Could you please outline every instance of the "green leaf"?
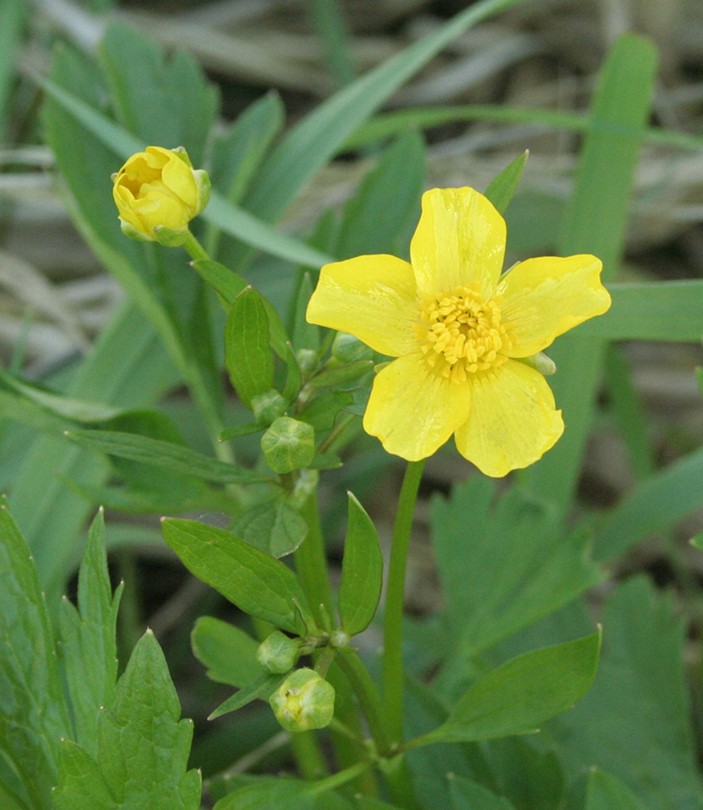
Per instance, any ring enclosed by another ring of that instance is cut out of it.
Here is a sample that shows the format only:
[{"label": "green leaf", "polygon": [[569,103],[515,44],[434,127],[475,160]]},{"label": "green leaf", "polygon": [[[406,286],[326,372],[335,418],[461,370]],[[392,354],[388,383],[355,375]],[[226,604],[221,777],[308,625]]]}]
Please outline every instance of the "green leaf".
[{"label": "green leaf", "polygon": [[309,530],[306,522],[296,510],[289,506],[284,498],[279,498],[274,501],[256,505],[246,510],[234,518],[229,527],[232,532],[246,542],[277,559],[294,552],[306,538]]},{"label": "green leaf", "polygon": [[254,397],[274,388],[274,360],[269,346],[270,340],[270,331],[268,317],[260,294],[249,286],[240,293],[232,303],[227,319],[225,330],[225,363],[232,383],[241,401],[247,408],[251,409]]},{"label": "green leaf", "polygon": [[505,212],[516,190],[523,173],[529,154],[528,149],[514,160],[498,175],[494,178],[484,192],[485,196],[490,200],[498,211],[502,214]]},{"label": "green leaf", "polygon": [[591,691],[575,709],[549,723],[549,735],[555,741],[570,778],[594,766],[605,769],[630,787],[649,810],[667,810],[699,807],[703,801],[703,791],[691,722],[691,707],[685,665],[686,630],[673,594],[657,591],[646,575],[639,575],[618,586],[606,603],[602,621],[607,630],[599,672]]},{"label": "green leaf", "polygon": [[306,598],[295,574],[284,564],[253,547],[226,531],[191,520],[165,519],[162,524],[165,540],[194,575],[213,587],[242,610],[290,632],[300,634],[306,633],[306,625],[312,627]]},{"label": "green leaf", "polygon": [[374,364],[372,360],[360,360],[348,364],[324,369],[313,377],[308,383],[311,388],[333,387],[345,385],[349,385],[373,370]]},{"label": "green leaf", "polygon": [[306,185],[319,168],[325,165],[357,127],[362,123],[414,74],[447,45],[475,24],[517,3],[521,0],[482,0],[460,13],[436,30],[352,83],[320,105],[292,129],[273,151],[258,177],[252,192],[247,199],[247,208],[267,221],[272,221],[282,214],[295,197]]},{"label": "green leaf", "polygon": [[446,722],[438,729],[410,743],[413,747],[441,742],[462,742],[536,732],[545,721],[573,707],[588,691],[595,677],[600,648],[601,632],[592,635],[567,643],[544,648],[524,654],[505,663],[478,681],[455,705]]},{"label": "green leaf", "polygon": [[193,730],[191,720],[180,720],[180,706],[162,651],[152,633],[148,630],[136,646],[124,674],[119,680],[112,707],[101,712],[98,727],[98,754],[94,759],[81,747],[67,740],[61,743],[60,782],[53,794],[57,810],[117,810],[128,807],[132,810],[200,810],[201,780],[198,770],[186,771]]},{"label": "green leaf", "polygon": [[514,806],[506,799],[497,795],[478,784],[465,778],[449,774],[450,791],[453,810],[514,810]]},{"label": "green leaf", "polygon": [[112,705],[117,675],[116,620],[122,587],[120,586],[113,597],[107,566],[104,538],[104,517],[101,509],[95,518],[91,527],[79,574],[78,587],[78,611],[65,596],[60,605],[59,622],[61,633],[60,651],[70,699],[75,730],[74,740],[92,756],[97,754],[97,725],[100,709]]},{"label": "green leaf", "polygon": [[278,93],[270,91],[245,109],[231,126],[225,135],[214,138],[212,148],[212,165],[209,173],[213,186],[223,193],[231,203],[237,204],[248,189],[273,140],[283,127],[285,114],[285,109]]},{"label": "green leaf", "polygon": [[616,283],[607,285],[612,297],[612,306],[608,312],[577,327],[576,335],[591,338],[602,338],[612,340],[638,340],[692,342],[699,342],[703,333],[703,280],[687,280],[683,281],[667,281],[652,283]]},{"label": "green leaf", "polygon": [[703,449],[699,449],[678,460],[636,486],[610,511],[596,536],[595,554],[599,559],[610,560],[642,540],[668,530],[703,505]]},{"label": "green leaf", "polygon": [[353,806],[348,799],[333,791],[325,784],[328,780],[311,783],[283,777],[276,778],[264,777],[251,784],[237,790],[216,803],[214,810],[352,810]]},{"label": "green leaf", "polygon": [[307,349],[318,352],[320,344],[320,328],[314,324],[308,323],[306,316],[307,307],[313,291],[313,287],[309,273],[305,273],[301,276],[296,298],[293,331],[293,344],[296,349]]},{"label": "green leaf", "polygon": [[270,478],[250,471],[244,468],[217,460],[186,447],[136,434],[117,431],[85,430],[66,431],[65,435],[73,441],[87,448],[134,461],[166,469],[178,473],[221,483],[258,483],[271,482]]},{"label": "green leaf", "polygon": [[[592,253],[604,262],[603,279],[608,283],[616,277],[625,239],[632,184],[642,140],[638,135],[621,134],[617,129],[611,131],[594,129],[587,133],[576,175],[574,190],[568,204],[559,251],[561,255]],[[559,370],[552,383],[556,399],[568,420],[569,428],[556,446],[528,471],[527,478],[537,494],[555,501],[563,514],[571,502],[580,471],[584,447],[591,425],[593,411],[600,380],[604,346],[603,342],[574,333],[560,337],[549,352]],[[602,71],[591,107],[592,121],[641,128],[647,119],[655,80],[657,57],[656,48],[650,40],[633,34],[625,34],[619,38],[611,50]]]},{"label": "green leaf", "polygon": [[380,599],[383,577],[383,558],[377,533],[373,523],[362,506],[350,491],[348,497],[349,518],[344,550],[341,582],[339,592],[339,611],[343,629],[351,636],[361,633],[370,623],[374,616]]},{"label": "green leaf", "polygon": [[451,499],[436,497],[432,501],[431,518],[433,545],[447,606],[447,626],[459,643],[456,663],[461,679],[466,671],[465,661],[570,602],[602,578],[588,555],[589,538],[578,532],[564,538],[553,506],[513,487],[495,504],[496,487],[489,479],[476,476],[453,488]]},{"label": "green leaf", "polygon": [[198,259],[191,262],[192,266],[201,276],[218,294],[223,304],[227,310],[241,292],[249,286],[246,280],[219,263],[208,259]]},{"label": "green leaf", "polygon": [[197,620],[191,635],[191,642],[194,655],[207,667],[207,675],[212,680],[240,688],[258,679],[265,671],[256,658],[256,654],[259,644],[248,634],[231,624],[212,617],[204,616]]},{"label": "green leaf", "polygon": [[52,810],[51,790],[56,781],[55,753],[59,739],[70,734],[70,726],[64,700],[53,638],[32,555],[3,501],[0,505],[0,679],[3,697],[0,703],[0,754],[12,770],[32,810]]},{"label": "green leaf", "polygon": [[638,799],[621,781],[606,772],[594,769],[590,774],[587,789],[586,810],[646,810],[645,806]]},{"label": "green leaf", "polygon": [[173,148],[180,145],[185,147],[194,166],[200,166],[203,159],[205,143],[216,117],[219,98],[217,87],[207,82],[202,70],[193,56],[180,49],[166,56],[164,48],[122,23],[114,22],[108,25],[98,48],[98,55],[105,69],[120,123],[128,130],[138,135],[148,143]]},{"label": "green leaf", "polygon": [[285,679],[287,675],[273,675],[267,672],[254,681],[239,689],[236,693],[226,700],[208,716],[208,720],[213,720],[223,715],[237,710],[257,699],[267,700]]},{"label": "green leaf", "polygon": [[[31,444],[20,469],[15,475],[10,500],[11,508],[31,547],[42,550],[37,557],[37,568],[42,584],[52,583],[62,589],[61,579],[68,575],[67,566],[72,565],[77,539],[83,531],[92,507],[90,502],[67,489],[58,475],[95,485],[107,480],[110,466],[101,459],[62,438],[40,437]],[[99,338],[93,350],[78,367],[66,392],[71,398],[109,403],[118,407],[135,408],[152,404],[180,379],[177,375],[154,331],[134,306],[126,303],[119,308]]]},{"label": "green leaf", "polygon": [[411,131],[403,135],[392,145],[384,151],[375,168],[366,175],[358,191],[346,204],[334,252],[341,260],[361,255],[386,253],[403,256],[408,254],[409,236],[416,225],[420,214],[420,201],[426,171],[424,141],[417,133]]},{"label": "green leaf", "polygon": [[339,390],[330,390],[322,393],[316,397],[303,408],[298,415],[299,419],[313,426],[317,433],[322,433],[332,428],[340,412],[353,405],[354,401],[354,395],[351,391]]},{"label": "green leaf", "polygon": [[0,369],[0,382],[42,407],[62,418],[80,422],[92,423],[106,421],[122,413],[121,409],[98,403],[80,401],[55,393],[36,385],[31,384],[16,378]]}]

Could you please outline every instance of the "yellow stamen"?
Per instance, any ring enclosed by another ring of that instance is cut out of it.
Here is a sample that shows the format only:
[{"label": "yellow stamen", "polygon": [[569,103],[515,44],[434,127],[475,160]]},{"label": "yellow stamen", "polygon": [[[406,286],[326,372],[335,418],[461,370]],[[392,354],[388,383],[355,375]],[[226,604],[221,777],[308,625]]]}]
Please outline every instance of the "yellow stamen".
[{"label": "yellow stamen", "polygon": [[442,376],[457,384],[465,382],[468,375],[500,366],[508,359],[506,353],[511,348],[512,342],[508,333],[509,325],[503,324],[498,299],[484,301],[479,293],[470,287],[464,286],[435,298],[427,298],[421,304],[421,322],[416,327],[416,333],[421,342],[421,348],[429,367]]}]

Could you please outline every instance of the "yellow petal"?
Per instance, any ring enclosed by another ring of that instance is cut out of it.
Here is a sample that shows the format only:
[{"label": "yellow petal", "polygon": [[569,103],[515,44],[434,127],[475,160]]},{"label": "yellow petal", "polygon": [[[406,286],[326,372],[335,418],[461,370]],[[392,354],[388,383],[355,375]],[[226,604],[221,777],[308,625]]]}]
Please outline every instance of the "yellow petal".
[{"label": "yellow petal", "polygon": [[165,186],[180,198],[190,209],[190,215],[194,214],[198,199],[198,190],[193,174],[193,170],[176,155],[172,153],[170,161],[162,168],[162,180]]},{"label": "yellow petal", "polygon": [[431,456],[468,417],[470,406],[470,387],[468,383],[456,384],[431,371],[427,365],[421,352],[416,352],[393,361],[376,376],[363,421],[365,431],[379,438],[387,452],[400,456],[409,461],[415,461]]},{"label": "yellow petal", "polygon": [[172,151],[163,147],[149,146],[143,154],[149,166],[157,169],[161,169],[172,159]]},{"label": "yellow petal", "polygon": [[555,338],[586,320],[607,311],[611,302],[610,295],[600,282],[601,261],[592,255],[576,255],[567,258],[547,257],[530,259],[515,266],[498,285],[497,294],[503,296],[501,310],[503,324],[512,324],[511,335],[514,344],[508,355],[514,357],[525,357],[538,353],[550,345]]},{"label": "yellow petal", "polygon": [[520,361],[509,360],[496,369],[473,378],[471,411],[468,421],[456,431],[455,440],[459,452],[488,476],[502,477],[512,470],[523,468],[537,461],[560,437],[564,428],[560,411],[555,410],[554,396],[543,376]]},{"label": "yellow petal", "polygon": [[432,189],[422,196],[422,214],[411,243],[411,262],[415,271],[418,288],[423,295],[435,295],[452,291],[460,286],[474,284],[485,299],[491,295],[498,281],[503,265],[506,238],[505,221],[488,199],[471,188]]},{"label": "yellow petal", "polygon": [[370,255],[322,266],[318,285],[309,302],[306,316],[309,322],[352,334],[378,352],[391,356],[406,354],[418,348],[412,324],[419,320],[419,306],[412,267],[408,263],[389,255]]},{"label": "yellow petal", "polygon": [[160,225],[175,231],[183,229],[187,226],[189,219],[187,210],[181,201],[175,199],[167,193],[154,189],[148,192],[145,197],[135,200],[131,208],[142,223],[142,228],[149,234],[153,235],[153,229]]}]

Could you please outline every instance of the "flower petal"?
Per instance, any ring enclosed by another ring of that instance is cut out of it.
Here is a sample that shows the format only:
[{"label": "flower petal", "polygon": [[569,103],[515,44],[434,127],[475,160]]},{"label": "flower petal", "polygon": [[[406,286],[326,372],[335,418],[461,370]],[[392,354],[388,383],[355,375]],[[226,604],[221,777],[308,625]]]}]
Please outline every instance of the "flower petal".
[{"label": "flower petal", "polygon": [[602,262],[594,256],[585,254],[565,258],[547,257],[530,259],[515,266],[499,284],[496,293],[503,296],[501,311],[503,323],[513,325],[511,332],[513,347],[509,353],[510,357],[525,357],[535,354],[549,346],[555,338],[586,320],[607,311],[611,302],[610,295],[600,281]]},{"label": "flower petal", "polygon": [[379,438],[387,452],[401,457],[409,461],[416,461],[432,455],[468,417],[470,408],[470,386],[466,384],[456,384],[433,372],[427,365],[422,353],[416,352],[395,360],[376,376],[363,422],[366,432]]},{"label": "flower petal", "polygon": [[536,461],[556,443],[564,429],[561,412],[556,410],[553,393],[542,375],[520,361],[509,360],[495,370],[475,377],[472,381],[472,400],[470,418],[456,431],[455,440],[459,452],[488,476],[502,477],[512,470],[526,467]]},{"label": "flower petal", "polygon": [[399,356],[415,350],[418,346],[413,324],[419,320],[419,308],[414,276],[410,265],[394,256],[382,255],[363,256],[323,266],[317,287],[310,300],[307,311],[307,321],[352,334],[377,351],[390,356]]},{"label": "flower petal", "polygon": [[192,169],[182,160],[177,155],[173,154],[170,160],[162,169],[162,179],[163,183],[169,190],[180,198],[191,210],[190,214],[194,214],[198,199],[198,190]]},{"label": "flower petal", "polygon": [[486,299],[492,294],[501,273],[504,257],[506,238],[505,221],[488,199],[473,189],[466,188],[433,189],[423,194],[421,218],[411,242],[411,260],[416,276],[418,288],[423,295],[436,295],[452,291],[460,286],[474,283]]},{"label": "flower petal", "polygon": [[155,227],[162,226],[175,231],[184,229],[187,225],[189,220],[189,213],[181,201],[167,193],[156,188],[151,188],[144,196],[135,200],[131,207],[135,214],[139,219],[142,225],[142,229],[151,235]]}]

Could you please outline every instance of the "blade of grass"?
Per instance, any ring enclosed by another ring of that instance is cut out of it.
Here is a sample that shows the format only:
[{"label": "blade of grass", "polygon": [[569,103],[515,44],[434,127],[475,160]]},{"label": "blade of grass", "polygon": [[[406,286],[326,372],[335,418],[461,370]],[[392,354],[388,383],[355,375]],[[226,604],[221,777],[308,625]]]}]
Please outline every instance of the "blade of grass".
[{"label": "blade of grass", "polygon": [[357,129],[343,144],[340,151],[356,149],[368,146],[414,128],[421,129],[459,121],[487,121],[499,123],[530,123],[579,132],[600,131],[640,138],[644,142],[699,151],[703,148],[703,137],[687,133],[649,127],[638,127],[592,118],[587,114],[517,106],[477,105],[444,106],[416,108],[378,115]]},{"label": "blade of grass", "polygon": [[[641,144],[639,136],[629,136],[592,129],[586,136],[571,198],[567,210],[565,226],[560,245],[561,255],[592,253],[603,261],[603,279],[610,282],[616,276],[623,248],[632,183]],[[526,473],[525,477],[536,494],[555,501],[563,514],[568,510],[578,481],[582,456],[591,423],[595,397],[600,379],[605,344],[603,340],[567,334],[558,340],[550,351],[559,371],[552,379],[558,406],[564,409],[566,429],[558,444]],[[657,61],[656,49],[649,39],[627,33],[617,41],[606,61],[592,102],[592,120],[641,128],[646,120],[652,95]]]},{"label": "blade of grass", "polygon": [[455,16],[436,31],[420,40],[355,81],[323,103],[292,129],[273,151],[265,164],[247,201],[246,206],[254,215],[271,222],[282,214],[298,193],[303,189],[318,170],[327,163],[356,129],[417,71],[454,39],[479,22],[525,0],[481,0]]},{"label": "blade of grass", "polygon": [[23,0],[5,0],[0,6],[0,143],[6,140],[6,133],[8,104],[16,69],[16,56],[23,30],[25,15],[25,5]]},{"label": "blade of grass", "polygon": [[343,11],[338,0],[308,0],[313,24],[319,39],[322,45],[329,72],[339,87],[343,87],[353,80],[354,74],[350,50],[349,37]]}]

